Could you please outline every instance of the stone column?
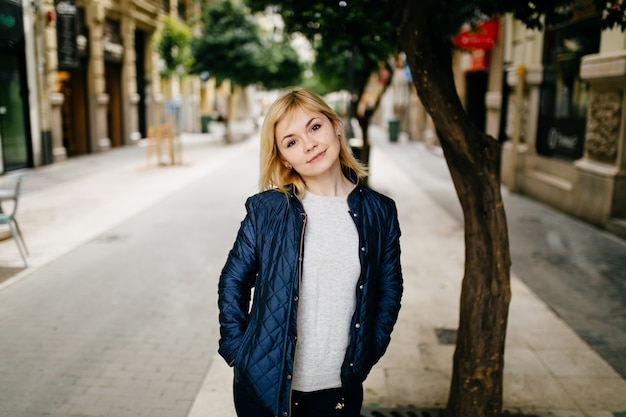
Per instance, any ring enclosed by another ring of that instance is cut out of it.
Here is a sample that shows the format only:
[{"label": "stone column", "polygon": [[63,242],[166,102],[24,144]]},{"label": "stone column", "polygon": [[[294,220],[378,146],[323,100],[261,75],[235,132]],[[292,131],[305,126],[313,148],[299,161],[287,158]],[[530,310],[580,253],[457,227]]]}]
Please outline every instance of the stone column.
[{"label": "stone column", "polygon": [[50,120],[51,124],[50,128],[52,137],[52,151],[54,162],[58,162],[67,159],[67,151],[63,144],[62,115],[62,106],[64,102],[64,94],[57,92],[49,94],[50,114]]},{"label": "stone column", "polygon": [[105,78],[103,40],[103,25],[105,18],[105,11],[104,4],[99,1],[95,1],[86,7],[86,23],[89,29],[89,47],[90,53],[88,69],[88,87],[89,103],[91,147],[93,152],[97,152],[111,148],[111,141],[108,135],[107,110],[109,98],[105,91]]},{"label": "stone column", "polygon": [[[508,99],[505,131],[507,139],[502,148],[501,167],[501,180],[511,190],[517,192],[519,179],[537,156],[536,149],[537,124],[539,108],[540,87],[542,79],[542,68],[538,67],[529,68],[525,67],[520,75],[520,65],[508,67],[506,74],[506,83],[511,89]],[[515,96],[521,93],[521,97]]]},{"label": "stone column", "polygon": [[626,49],[609,53],[588,55],[582,58],[580,76],[590,84],[590,94],[585,137],[585,148],[583,158],[575,162],[577,177],[574,192],[574,210],[575,214],[592,223],[605,227],[612,218],[626,218],[626,79]]},{"label": "stone column", "polygon": [[[49,118],[52,146],[52,150],[53,162],[64,161],[67,157],[67,151],[63,142],[62,115],[62,107],[64,100],[64,95],[58,91],[58,59],[57,40],[56,25],[51,24],[47,24],[44,30],[44,45],[46,66],[44,86],[49,94],[48,98],[49,112],[50,110]],[[42,3],[42,9],[45,14],[55,11],[54,1],[50,0],[44,0]]]},{"label": "stone column", "polygon": [[142,137],[138,129],[138,105],[140,97],[137,91],[137,84],[135,42],[135,37],[136,21],[132,18],[135,7],[132,3],[127,5],[130,9],[127,14],[122,17],[121,24],[121,33],[124,49],[124,54],[122,70],[123,120],[123,132],[124,136],[123,140],[124,144],[135,144]]}]

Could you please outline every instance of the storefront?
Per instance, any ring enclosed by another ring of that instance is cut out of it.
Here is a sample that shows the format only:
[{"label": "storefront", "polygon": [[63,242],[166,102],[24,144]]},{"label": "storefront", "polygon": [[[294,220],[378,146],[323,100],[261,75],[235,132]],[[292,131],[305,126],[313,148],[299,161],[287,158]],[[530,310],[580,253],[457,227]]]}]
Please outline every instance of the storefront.
[{"label": "storefront", "polygon": [[25,0],[0,0],[0,173],[62,161],[67,157],[104,151],[111,148],[138,143],[153,122],[150,117],[161,107],[163,96],[151,44],[163,12],[161,0],[148,0],[140,2],[109,2],[102,0],[49,0],[41,2],[32,2]]},{"label": "storefront", "polygon": [[512,64],[506,71],[506,82],[512,93],[504,109],[506,141],[503,146],[501,177],[504,184],[512,191],[521,193],[626,238],[626,137],[623,130],[626,125],[626,63],[625,34],[618,29],[601,29],[601,14],[590,4],[585,3],[564,13],[562,21],[549,20],[544,31],[532,31],[517,25],[510,17],[508,23],[509,36],[504,49],[505,61]]},{"label": "storefront", "polygon": [[24,36],[22,3],[18,0],[0,0],[0,83],[3,87],[0,92],[0,173],[6,172],[33,166],[30,134],[28,91],[26,73],[25,44]]},{"label": "storefront", "polygon": [[55,8],[57,16],[56,24],[58,52],[58,90],[63,96],[61,112],[63,145],[69,157],[84,154],[91,152],[89,130],[89,113],[86,105],[88,101],[87,86],[88,46],[88,34],[85,23],[85,16],[84,9],[77,7],[74,0],[57,1]]},{"label": "storefront", "polygon": [[[134,3],[130,9],[122,9],[120,4],[107,4],[112,8],[104,7],[104,2],[82,2],[75,0],[56,0],[55,9],[57,16],[56,26],[58,50],[58,69],[54,91],[59,98],[56,103],[59,109],[54,116],[59,122],[58,137],[55,142],[60,144],[68,156],[101,152],[111,148],[128,145],[141,138],[146,129],[146,108],[138,108],[138,103],[146,107],[146,65],[149,34],[156,29],[159,9],[151,6],[152,15],[148,15]],[[142,29],[136,28],[139,22]]]}]

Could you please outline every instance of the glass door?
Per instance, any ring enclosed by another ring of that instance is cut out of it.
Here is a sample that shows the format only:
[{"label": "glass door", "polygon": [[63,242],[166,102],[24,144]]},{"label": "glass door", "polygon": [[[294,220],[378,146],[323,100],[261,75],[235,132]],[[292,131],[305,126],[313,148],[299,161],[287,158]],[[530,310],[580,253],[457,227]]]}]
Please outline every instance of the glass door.
[{"label": "glass door", "polygon": [[24,110],[24,100],[22,94],[18,57],[13,55],[0,54],[0,85],[4,86],[0,90],[0,143],[2,150],[3,171],[5,172],[28,167],[28,146]]}]

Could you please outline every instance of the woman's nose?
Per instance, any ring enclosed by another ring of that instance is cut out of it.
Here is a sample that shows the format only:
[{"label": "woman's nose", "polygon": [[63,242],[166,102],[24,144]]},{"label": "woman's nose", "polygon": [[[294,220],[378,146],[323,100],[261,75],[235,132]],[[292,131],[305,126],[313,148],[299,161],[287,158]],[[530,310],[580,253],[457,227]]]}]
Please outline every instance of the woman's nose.
[{"label": "woman's nose", "polygon": [[317,142],[313,140],[307,139],[304,143],[305,152],[308,152],[315,148],[317,146]]}]

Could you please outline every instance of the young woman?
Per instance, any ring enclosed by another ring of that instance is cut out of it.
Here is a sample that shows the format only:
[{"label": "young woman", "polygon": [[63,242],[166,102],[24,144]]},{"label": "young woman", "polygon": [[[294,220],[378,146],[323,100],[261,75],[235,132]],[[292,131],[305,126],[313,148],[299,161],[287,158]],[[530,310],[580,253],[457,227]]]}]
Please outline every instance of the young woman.
[{"label": "young woman", "polygon": [[356,160],[342,136],[340,118],[319,96],[305,89],[295,88],[285,92],[270,106],[261,129],[261,157],[260,192],[246,201],[247,212],[221,274],[219,284],[220,335],[219,352],[234,370],[234,401],[238,417],[359,417],[363,398],[362,384],[372,367],[386,351],[399,311],[403,286],[400,259],[400,233],[395,202],[360,183],[367,173]]}]

